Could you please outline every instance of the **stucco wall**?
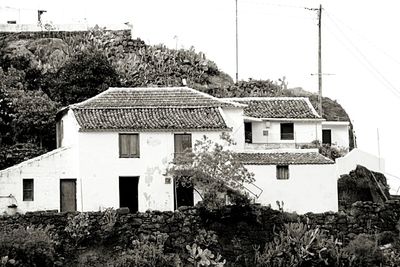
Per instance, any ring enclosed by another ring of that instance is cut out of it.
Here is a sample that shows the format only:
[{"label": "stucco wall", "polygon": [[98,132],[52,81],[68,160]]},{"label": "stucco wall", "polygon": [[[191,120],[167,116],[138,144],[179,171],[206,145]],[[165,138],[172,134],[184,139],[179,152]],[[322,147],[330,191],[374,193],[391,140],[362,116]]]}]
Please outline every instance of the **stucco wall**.
[{"label": "stucco wall", "polygon": [[[174,133],[168,132],[143,132],[139,133],[140,146],[140,158],[119,158],[118,132],[99,132],[95,133],[85,132],[79,133],[79,140],[80,146],[79,150],[80,162],[79,173],[82,180],[83,204],[83,211],[89,211],[98,210],[104,207],[119,208],[119,176],[139,176],[139,195],[138,199],[139,205],[139,211],[144,211],[149,209],[165,211],[174,209],[173,183],[166,184],[164,174],[169,162],[172,160],[174,151]],[[215,141],[219,140],[220,132],[192,132],[192,145],[204,135]]]},{"label": "stucco wall", "polygon": [[241,108],[224,108],[222,113],[224,117],[226,123],[228,127],[232,128],[232,132],[229,132],[232,137],[236,143],[235,148],[235,149],[239,150],[243,150],[244,148],[244,144],[245,140],[244,135],[243,111],[243,109]]},{"label": "stucco wall", "polygon": [[348,123],[332,124],[329,122],[322,122],[322,129],[330,129],[331,131],[331,138],[332,144],[348,149],[349,147],[349,125]]},{"label": "stucco wall", "polygon": [[385,160],[376,156],[363,151],[357,148],[355,148],[343,157],[336,159],[336,166],[337,178],[344,174],[348,174],[352,170],[356,169],[357,165],[361,165],[373,171],[378,172],[385,173]]},{"label": "stucco wall", "polygon": [[[72,160],[76,157],[76,150],[69,148],[60,148],[35,158],[1,171],[0,172],[0,196],[7,196],[11,194],[16,198],[19,211],[47,210],[52,209],[59,209],[60,205],[60,179],[67,178],[77,178],[77,167],[73,164],[77,161]],[[34,201],[23,201],[22,195],[23,193],[23,179],[34,179]],[[2,198],[0,201],[0,213],[11,203],[9,199]]]},{"label": "stucco wall", "polygon": [[[289,121],[270,121],[270,127],[266,129],[266,122],[252,122],[252,142],[255,143],[310,143],[315,140],[321,140],[322,133],[320,121],[294,121],[294,140],[281,140],[280,131],[280,124],[291,122]],[[268,136],[263,136],[263,130],[268,129]]]},{"label": "stucco wall", "polygon": [[337,181],[335,175],[335,165],[331,164],[325,165],[289,165],[289,180],[278,180],[276,177],[276,165],[252,165],[246,166],[250,172],[254,172],[256,181],[254,182],[257,186],[262,187],[264,191],[256,202],[266,205],[270,204],[274,209],[278,208],[276,201],[284,201],[283,207],[285,211],[300,213],[334,211],[338,211]]},{"label": "stucco wall", "polygon": [[63,137],[61,141],[61,146],[74,146],[78,144],[78,134],[79,126],[75,118],[74,114],[72,110],[69,110],[67,114],[64,115],[61,119],[63,126]]}]

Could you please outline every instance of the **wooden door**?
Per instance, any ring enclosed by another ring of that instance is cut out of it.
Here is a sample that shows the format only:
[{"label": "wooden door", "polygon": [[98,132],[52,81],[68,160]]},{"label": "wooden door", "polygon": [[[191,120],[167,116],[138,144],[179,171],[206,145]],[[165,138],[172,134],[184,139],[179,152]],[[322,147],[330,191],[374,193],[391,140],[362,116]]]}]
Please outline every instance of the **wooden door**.
[{"label": "wooden door", "polygon": [[138,189],[139,177],[119,177],[119,181],[120,201],[120,207],[128,207],[131,213],[137,212],[138,210]]},{"label": "wooden door", "polygon": [[77,206],[76,203],[76,179],[61,179],[60,182],[60,210],[61,212],[68,211],[76,211]]}]

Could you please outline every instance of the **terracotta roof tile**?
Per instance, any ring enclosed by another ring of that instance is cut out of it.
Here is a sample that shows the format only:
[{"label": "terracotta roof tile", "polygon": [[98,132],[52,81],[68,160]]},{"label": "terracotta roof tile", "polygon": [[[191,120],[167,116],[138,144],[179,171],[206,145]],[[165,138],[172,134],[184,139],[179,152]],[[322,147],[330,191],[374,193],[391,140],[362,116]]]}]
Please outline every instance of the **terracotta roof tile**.
[{"label": "terracotta roof tile", "polygon": [[99,130],[120,130],[124,129],[147,130],[163,130],[167,129],[182,130],[215,130],[228,129],[218,109],[219,108],[114,108],[100,109],[74,108],[73,111],[82,131]]},{"label": "terracotta roof tile", "polygon": [[227,100],[233,101],[238,103],[247,104],[248,106],[244,108],[244,115],[249,117],[260,118],[274,118],[297,119],[319,119],[321,118],[315,110],[308,99],[303,97],[250,97],[246,98],[227,98]]},{"label": "terracotta roof tile", "polygon": [[227,108],[244,107],[244,105],[214,97],[187,87],[167,87],[163,88],[111,88],[85,101],[69,106],[73,111],[82,130],[128,129],[147,130],[163,130],[167,129],[184,130],[208,130],[228,129],[223,118],[219,108]]},{"label": "terracotta roof tile", "polygon": [[163,88],[111,88],[98,95],[80,103],[75,104],[74,106],[82,108],[125,108],[154,107],[234,107],[241,106],[240,104],[217,98],[193,89],[186,87],[165,87]]},{"label": "terracotta roof tile", "polygon": [[320,164],[334,164],[334,161],[316,152],[309,152],[305,153],[239,153],[238,155],[243,164],[248,165],[297,165]]}]

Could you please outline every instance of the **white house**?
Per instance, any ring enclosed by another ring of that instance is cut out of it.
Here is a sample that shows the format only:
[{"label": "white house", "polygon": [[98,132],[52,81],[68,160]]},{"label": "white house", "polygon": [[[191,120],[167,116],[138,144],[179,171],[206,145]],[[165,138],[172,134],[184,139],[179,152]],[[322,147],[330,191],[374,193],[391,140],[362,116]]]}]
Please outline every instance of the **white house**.
[{"label": "white house", "polygon": [[[23,211],[56,209],[62,211],[74,210],[93,211],[108,207],[129,207],[131,211],[160,210],[172,210],[183,205],[193,205],[198,199],[192,189],[176,186],[172,177],[166,176],[165,171],[175,154],[189,148],[204,135],[217,142],[222,132],[229,132],[237,144],[233,147],[249,170],[255,173],[256,182],[248,187],[256,197],[256,202],[276,206],[276,201],[284,201],[284,210],[302,212],[337,211],[337,192],[334,162],[318,154],[316,150],[299,149],[301,145],[322,139],[322,120],[306,98],[285,98],[254,100],[220,99],[186,87],[168,88],[111,88],[92,98],[62,109],[57,116],[57,149],[41,156],[0,171],[0,196],[13,196],[19,209]],[[7,205],[0,201],[0,209]],[[252,185],[257,191],[251,190]]]}]

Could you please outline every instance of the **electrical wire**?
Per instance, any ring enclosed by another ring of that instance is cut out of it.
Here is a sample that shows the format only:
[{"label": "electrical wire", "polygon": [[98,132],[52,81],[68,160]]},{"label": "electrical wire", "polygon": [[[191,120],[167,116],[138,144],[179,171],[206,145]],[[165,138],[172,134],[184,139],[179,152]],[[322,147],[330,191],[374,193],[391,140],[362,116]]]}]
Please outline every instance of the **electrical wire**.
[{"label": "electrical wire", "polygon": [[351,31],[356,35],[357,35],[362,39],[368,43],[378,51],[380,52],[388,58],[392,60],[396,63],[400,65],[400,60],[398,60],[381,48],[379,47],[366,37],[363,35],[359,33],[350,26],[345,23],[341,19],[334,15],[329,13],[330,16],[335,18],[335,20],[343,25]]},{"label": "electrical wire", "polygon": [[[325,12],[330,20],[343,36],[347,42],[351,45],[354,50],[358,53],[359,57],[356,57],[358,61],[360,56],[361,58],[364,62],[360,61],[378,80],[383,86],[393,93],[396,97],[400,98],[400,92],[373,64],[369,60],[362,52],[351,40],[336,22],[329,14],[325,9]],[[347,46],[346,47],[348,50]],[[351,53],[354,55],[352,52]]]}]

